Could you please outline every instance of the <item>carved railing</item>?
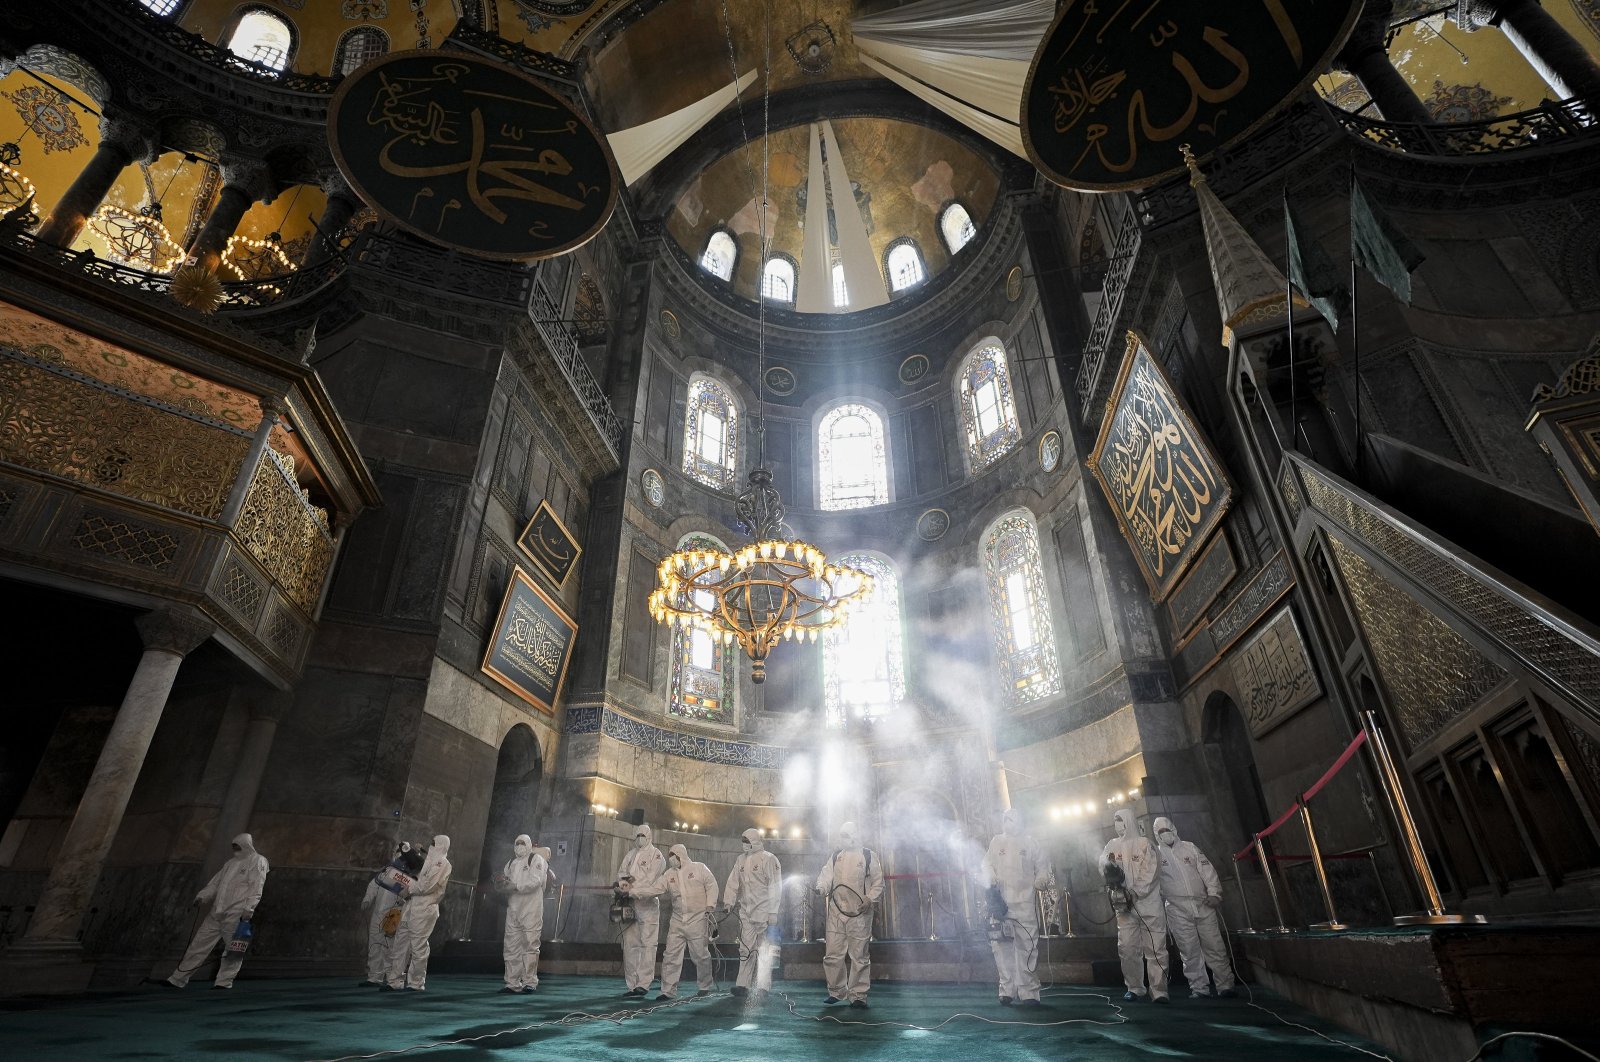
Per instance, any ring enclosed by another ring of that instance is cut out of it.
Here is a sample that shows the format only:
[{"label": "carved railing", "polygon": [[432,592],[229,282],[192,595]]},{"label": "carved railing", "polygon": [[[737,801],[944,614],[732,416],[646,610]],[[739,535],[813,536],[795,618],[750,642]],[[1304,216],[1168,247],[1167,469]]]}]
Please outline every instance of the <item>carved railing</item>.
[{"label": "carved railing", "polygon": [[352,266],[385,274],[413,284],[424,284],[430,289],[477,301],[520,307],[525,305],[532,275],[522,264],[494,262],[450,250],[416,239],[369,227],[360,231],[350,245],[348,254]]},{"label": "carved railing", "polygon": [[576,65],[548,53],[532,49],[494,34],[480,30],[461,20],[453,29],[445,43],[492,56],[529,73],[575,85],[577,81]]},{"label": "carved railing", "polygon": [[1076,384],[1081,409],[1086,418],[1091,415],[1091,401],[1105,363],[1107,351],[1113,346],[1113,333],[1122,310],[1127,287],[1134,270],[1142,237],[1140,223],[1131,208],[1125,212],[1115,240],[1103,285],[1103,297],[1091,332],[1085,344]]},{"label": "carved railing", "polygon": [[1401,123],[1384,121],[1349,112],[1331,104],[1326,105],[1338,123],[1352,135],[1385,148],[1409,154],[1443,157],[1470,157],[1568,143],[1600,126],[1600,110],[1594,101],[1579,97],[1561,101],[1546,101],[1534,109],[1480,121],[1456,123]]},{"label": "carved railing", "polygon": [[268,447],[257,464],[234,534],[289,599],[308,614],[314,614],[334,552],[334,540],[330,531],[326,511],[314,505],[295,479],[293,458]]},{"label": "carved railing", "polygon": [[625,426],[586,363],[571,330],[560,321],[560,314],[555,303],[541,283],[534,283],[528,305],[529,325],[535,330],[589,416],[614,458],[620,457]]},{"label": "carved railing", "polygon": [[58,363],[59,354],[47,346],[25,351],[11,345],[0,345],[0,461],[84,486],[200,518],[218,519],[250,448],[250,434],[235,426],[92,378]]},{"label": "carved railing", "polygon": [[168,19],[155,14],[137,0],[95,0],[95,5],[107,13],[115,13],[138,27],[141,32],[201,62],[227,73],[270,83],[286,90],[327,96],[333,92],[342,78],[298,73],[288,70],[278,71],[259,63],[243,58],[184,29]]}]

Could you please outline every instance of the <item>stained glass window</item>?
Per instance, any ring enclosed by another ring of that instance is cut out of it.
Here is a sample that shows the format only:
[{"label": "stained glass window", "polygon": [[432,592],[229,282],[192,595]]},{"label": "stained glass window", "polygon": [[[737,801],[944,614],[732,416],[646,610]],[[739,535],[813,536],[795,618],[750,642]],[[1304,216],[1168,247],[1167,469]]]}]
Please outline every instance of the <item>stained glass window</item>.
[{"label": "stained glass window", "polygon": [[969,470],[979,471],[1016,446],[1021,440],[1005,349],[997,339],[990,339],[979,345],[965,358],[958,379],[958,397],[964,429]]},{"label": "stained glass window", "polygon": [[851,718],[870,720],[887,712],[905,698],[901,601],[898,576],[891,564],[880,556],[862,553],[838,557],[838,563],[867,572],[875,578],[874,592],[843,628],[825,634],[823,644],[824,693],[827,725],[838,728]]},{"label": "stained glass window", "polygon": [[1035,520],[1027,510],[1019,509],[1009,512],[993,524],[984,539],[983,550],[990,599],[997,656],[1010,703],[1018,706],[1060,692],[1061,679]]},{"label": "stained glass window", "polygon": [[920,283],[927,277],[921,254],[915,243],[908,239],[892,246],[887,253],[887,269],[893,291],[903,291]]},{"label": "stained glass window", "polygon": [[944,210],[940,216],[939,222],[940,230],[951,253],[954,254],[968,244],[976,236],[976,228],[968,212],[960,203],[952,202]]},{"label": "stained glass window", "polygon": [[862,403],[848,403],[834,408],[824,415],[819,423],[818,454],[820,493],[820,508],[824,510],[842,510],[882,504],[889,501],[887,458],[883,421],[877,412]]},{"label": "stained glass window", "polygon": [[724,229],[712,231],[700,261],[701,268],[727,282],[732,279],[737,256],[737,246],[731,233]]},{"label": "stained glass window", "polygon": [[334,69],[337,75],[348,75],[367,62],[388,53],[390,40],[384,31],[375,27],[360,27],[349,31],[340,38],[336,50]]},{"label": "stained glass window", "polygon": [[285,19],[267,10],[257,8],[248,11],[241,17],[225,47],[234,54],[276,71],[283,71],[288,65],[293,44],[293,31]]},{"label": "stained glass window", "polygon": [[728,489],[735,485],[738,411],[731,391],[711,377],[696,375],[690,381],[684,445],[683,472],[702,483],[716,489]]},{"label": "stained glass window", "polygon": [[[670,715],[697,722],[734,725],[735,659],[731,649],[703,630],[680,627],[673,628],[671,651],[671,684],[668,710]],[[727,552],[725,544],[708,535],[689,535],[680,542],[679,549],[710,549]],[[714,605],[710,592],[700,591],[695,593],[696,603],[705,608]]]},{"label": "stained glass window", "polygon": [[774,257],[767,261],[763,269],[762,296],[771,301],[788,304],[794,302],[795,267],[789,261],[783,258]]}]

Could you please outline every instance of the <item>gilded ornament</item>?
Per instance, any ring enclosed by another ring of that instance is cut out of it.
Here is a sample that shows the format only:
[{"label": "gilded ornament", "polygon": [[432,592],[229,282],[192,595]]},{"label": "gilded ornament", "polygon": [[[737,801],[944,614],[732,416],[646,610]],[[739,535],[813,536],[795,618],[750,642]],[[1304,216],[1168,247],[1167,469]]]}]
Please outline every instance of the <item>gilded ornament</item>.
[{"label": "gilded ornament", "polygon": [[213,313],[222,302],[224,290],[221,282],[215,273],[199,265],[190,265],[177,270],[173,275],[169,287],[173,299],[180,304],[203,314]]}]

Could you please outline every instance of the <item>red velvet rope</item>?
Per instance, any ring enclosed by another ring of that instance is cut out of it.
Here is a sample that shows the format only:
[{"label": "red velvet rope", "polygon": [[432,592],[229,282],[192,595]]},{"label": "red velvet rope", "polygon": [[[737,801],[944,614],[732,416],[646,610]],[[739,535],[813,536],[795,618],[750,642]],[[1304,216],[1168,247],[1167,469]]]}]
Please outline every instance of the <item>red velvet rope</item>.
[{"label": "red velvet rope", "polygon": [[[1234,862],[1254,855],[1255,840],[1269,836],[1280,828],[1328,784],[1347,764],[1367,739],[1367,731],[1361,730],[1341,754],[1316,782],[1280,816],[1269,826],[1254,836],[1252,842],[1233,855]],[[1324,858],[1337,858],[1335,855]]]}]

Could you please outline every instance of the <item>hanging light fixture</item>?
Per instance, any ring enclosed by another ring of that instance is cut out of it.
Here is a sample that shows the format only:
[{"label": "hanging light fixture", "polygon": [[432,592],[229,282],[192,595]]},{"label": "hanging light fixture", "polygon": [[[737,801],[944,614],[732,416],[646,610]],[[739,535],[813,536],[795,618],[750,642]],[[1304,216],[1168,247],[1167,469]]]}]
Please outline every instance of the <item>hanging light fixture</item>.
[{"label": "hanging light fixture", "polygon": [[14,211],[37,218],[35,207],[36,189],[32,181],[17,168],[21,162],[21,148],[16,142],[0,143],[0,215],[9,215]]},{"label": "hanging light fixture", "polygon": [[159,273],[168,273],[184,258],[184,249],[172,237],[163,220],[162,199],[155,190],[149,164],[141,161],[140,167],[146,185],[147,195],[144,204],[134,211],[108,203],[101,205],[88,220],[88,227],[105,241],[109,257],[117,261]]},{"label": "hanging light fixture", "polygon": [[[847,566],[829,564],[823,550],[794,536],[786,524],[783,500],[765,463],[765,300],[758,295],[757,422],[758,462],[748,477],[750,486],[736,498],[736,517],[751,543],[731,551],[703,548],[680,549],[658,566],[658,585],[647,600],[651,616],[660,624],[700,631],[726,646],[736,642],[752,662],[752,682],[764,682],[767,656],[781,640],[815,641],[821,632],[842,627],[871,594],[875,580],[867,573]],[[760,262],[764,264],[771,247],[767,222],[769,166],[769,119],[772,39],[769,2],[766,6],[766,81],[764,85],[763,150],[759,216]],[[733,48],[731,25],[725,26],[737,102],[739,74]],[[744,144],[748,161],[750,146],[747,132]]]}]

